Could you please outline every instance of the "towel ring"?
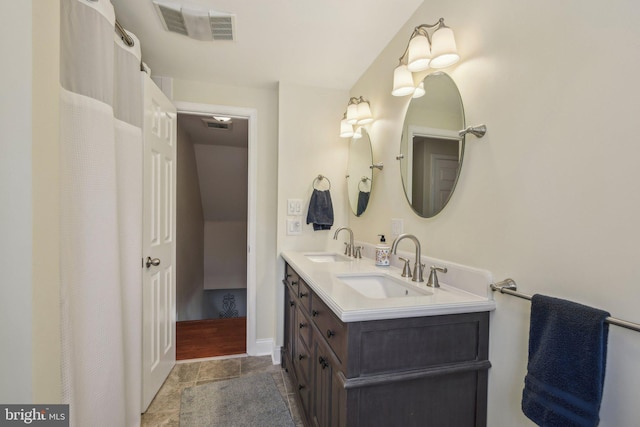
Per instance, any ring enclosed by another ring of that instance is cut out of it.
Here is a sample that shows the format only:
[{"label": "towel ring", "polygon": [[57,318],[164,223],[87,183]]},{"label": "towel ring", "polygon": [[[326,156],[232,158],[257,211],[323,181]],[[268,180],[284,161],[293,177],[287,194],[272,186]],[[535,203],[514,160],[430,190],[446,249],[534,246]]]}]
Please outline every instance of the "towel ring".
[{"label": "towel ring", "polygon": [[316,187],[316,183],[326,179],[327,183],[328,181],[328,186],[329,186],[327,190],[330,190],[331,188],[331,183],[329,179],[327,177],[320,174],[314,179],[312,185],[315,190],[323,191]]},{"label": "towel ring", "polygon": [[358,184],[358,189],[359,191],[363,191],[363,188],[362,190],[361,186],[363,183],[367,183],[370,179],[369,177],[363,176]]}]

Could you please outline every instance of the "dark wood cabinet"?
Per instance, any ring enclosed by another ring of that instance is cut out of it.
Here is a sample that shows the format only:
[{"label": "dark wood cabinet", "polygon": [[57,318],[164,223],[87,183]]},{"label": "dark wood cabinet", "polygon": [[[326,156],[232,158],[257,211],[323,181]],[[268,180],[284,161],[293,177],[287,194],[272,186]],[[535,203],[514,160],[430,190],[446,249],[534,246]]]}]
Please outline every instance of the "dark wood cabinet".
[{"label": "dark wood cabinet", "polygon": [[485,312],[343,323],[287,263],[285,281],[285,334],[282,352],[282,365],[286,368],[298,390],[298,396],[307,425],[323,427],[388,425],[449,427],[485,427],[487,392],[489,314]]},{"label": "dark wood cabinet", "polygon": [[[287,265],[284,282],[286,284],[285,288],[284,299],[285,297],[284,306],[285,311],[284,318],[285,330],[282,351],[282,359],[283,363],[293,360],[295,348],[295,339],[296,335],[294,329],[296,317],[296,307],[298,303],[298,300],[296,296],[297,290],[297,285],[299,278],[297,274],[291,267]],[[284,367],[287,369],[292,365]]]}]

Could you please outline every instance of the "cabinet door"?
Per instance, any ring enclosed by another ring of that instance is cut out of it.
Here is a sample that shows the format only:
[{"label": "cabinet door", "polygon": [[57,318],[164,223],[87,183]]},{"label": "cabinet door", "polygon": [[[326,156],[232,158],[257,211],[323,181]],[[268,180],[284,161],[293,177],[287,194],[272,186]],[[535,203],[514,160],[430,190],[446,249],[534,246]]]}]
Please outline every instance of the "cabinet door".
[{"label": "cabinet door", "polygon": [[314,374],[313,387],[314,387],[312,411],[312,422],[315,427],[331,427],[332,379],[332,375],[335,365],[331,352],[323,341],[319,339],[313,339],[314,352],[314,366],[313,370]]},{"label": "cabinet door", "polygon": [[295,344],[297,331],[296,326],[296,301],[292,294],[292,292],[289,288],[289,286],[285,286],[285,291],[284,302],[285,306],[284,319],[284,333],[283,346],[285,359],[282,363],[288,363],[284,366],[289,369],[295,353]]}]

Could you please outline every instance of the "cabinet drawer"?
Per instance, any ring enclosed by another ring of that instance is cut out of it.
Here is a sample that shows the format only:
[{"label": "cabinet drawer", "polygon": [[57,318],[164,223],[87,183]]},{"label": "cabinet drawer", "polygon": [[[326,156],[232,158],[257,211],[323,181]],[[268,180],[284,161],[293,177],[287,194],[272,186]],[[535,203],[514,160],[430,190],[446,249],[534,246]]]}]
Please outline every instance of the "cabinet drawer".
[{"label": "cabinet drawer", "polygon": [[312,309],[311,313],[313,321],[326,341],[329,345],[341,363],[345,360],[347,348],[347,325],[340,321],[319,297],[312,300]]},{"label": "cabinet drawer", "polygon": [[296,347],[296,353],[293,358],[293,363],[295,367],[297,376],[298,376],[300,382],[307,382],[312,377],[310,376],[311,370],[311,364],[312,356],[308,346],[302,340],[298,339]]},{"label": "cabinet drawer", "polygon": [[308,347],[310,346],[311,342],[312,327],[310,322],[298,305],[296,315],[297,322],[294,327],[297,329],[297,333],[298,339],[302,341]]},{"label": "cabinet drawer", "polygon": [[288,264],[286,264],[285,269],[285,276],[284,280],[292,289],[296,291],[295,293],[297,297],[297,287],[299,280],[300,280],[298,275],[292,267]]},{"label": "cabinet drawer", "polygon": [[312,294],[311,290],[307,284],[301,279],[299,279],[299,283],[297,292],[297,296],[299,299],[301,305],[309,312],[311,311],[311,303],[312,297],[311,299]]}]

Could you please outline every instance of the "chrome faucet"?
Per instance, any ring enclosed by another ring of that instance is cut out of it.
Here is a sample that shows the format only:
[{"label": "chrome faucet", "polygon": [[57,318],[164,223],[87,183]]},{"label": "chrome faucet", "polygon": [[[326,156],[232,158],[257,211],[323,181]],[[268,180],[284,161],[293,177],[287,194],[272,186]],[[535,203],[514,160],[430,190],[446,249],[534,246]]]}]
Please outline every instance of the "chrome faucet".
[{"label": "chrome faucet", "polygon": [[335,231],[333,239],[336,240],[340,231],[345,230],[349,231],[349,243],[344,242],[346,246],[344,254],[348,256],[356,256],[356,252],[354,246],[354,236],[353,232],[350,228],[346,227],[340,227]]},{"label": "chrome faucet", "polygon": [[391,252],[396,255],[397,247],[398,243],[402,240],[406,238],[411,239],[414,243],[416,248],[415,261],[413,273],[412,277],[412,281],[417,282],[424,282],[423,275],[424,264],[421,264],[421,247],[420,243],[417,238],[413,235],[404,233],[400,235],[392,242]]}]

